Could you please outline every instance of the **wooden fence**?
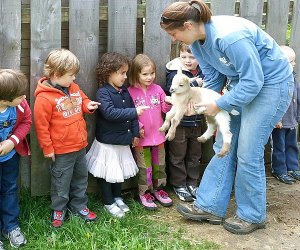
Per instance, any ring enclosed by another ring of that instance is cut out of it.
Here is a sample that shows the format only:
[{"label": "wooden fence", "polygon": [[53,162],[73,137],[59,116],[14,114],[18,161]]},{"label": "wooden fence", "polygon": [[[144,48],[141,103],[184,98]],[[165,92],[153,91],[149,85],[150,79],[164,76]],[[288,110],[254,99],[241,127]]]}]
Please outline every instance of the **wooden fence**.
[{"label": "wooden fence", "polygon": [[[143,52],[149,55],[157,63],[157,80],[160,84],[164,84],[165,72],[165,65],[176,52],[176,46],[171,46],[170,38],[161,30],[159,25],[160,15],[163,9],[175,0],[41,0],[0,0],[0,67],[20,69],[27,74],[30,80],[30,87],[27,95],[32,108],[34,101],[34,92],[38,80],[42,75],[43,63],[46,56],[51,49],[62,47],[70,49],[79,59],[81,63],[81,70],[76,80],[88,96],[93,100],[97,86],[94,71],[98,59],[105,51],[117,51],[132,57],[136,54]],[[215,15],[223,14],[243,16],[261,26],[280,44],[288,44],[296,50],[298,63],[300,56],[300,0],[239,0],[212,0],[208,3]],[[43,158],[33,127],[30,134],[30,142],[32,153],[30,165],[28,159],[22,159],[24,167],[21,168],[21,185],[31,188],[32,195],[42,195],[48,192],[50,183],[49,178],[49,162]],[[86,116],[90,143],[94,137],[94,116]],[[91,179],[90,187],[96,187],[95,180]],[[300,73],[300,62],[296,67],[296,71]]]}]

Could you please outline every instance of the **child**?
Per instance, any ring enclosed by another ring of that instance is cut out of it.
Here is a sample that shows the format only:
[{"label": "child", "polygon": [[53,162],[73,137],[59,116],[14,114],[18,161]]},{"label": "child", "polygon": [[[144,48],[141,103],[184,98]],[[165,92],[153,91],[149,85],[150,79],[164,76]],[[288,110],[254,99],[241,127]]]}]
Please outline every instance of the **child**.
[{"label": "child", "polygon": [[36,100],[34,106],[34,122],[38,140],[41,147],[46,158],[51,158],[53,162],[51,168],[51,191],[52,211],[51,218],[52,226],[56,227],[60,227],[63,223],[67,209],[74,215],[78,215],[86,221],[93,221],[97,219],[97,215],[87,208],[87,203],[88,199],[86,193],[88,181],[88,173],[86,161],[87,131],[83,113],[91,113],[98,108],[99,103],[89,100],[76,83],[73,82],[80,68],[79,60],[74,54],[65,49],[56,49],[51,51],[46,59],[44,67],[44,77],[39,80],[35,93]]},{"label": "child", "polygon": [[[293,184],[296,180],[300,180],[300,174],[298,162],[298,149],[297,140],[296,129],[300,120],[300,109],[298,105],[300,104],[300,87],[297,81],[294,72],[294,76],[295,86],[293,96],[291,103],[287,111],[279,123],[277,123],[275,128],[272,133],[273,144],[272,161],[272,172],[275,177],[280,181],[286,184]],[[287,46],[281,46],[282,50],[287,57],[293,68],[295,65],[295,53],[293,49]]]},{"label": "child", "polygon": [[165,102],[165,94],[162,88],[158,85],[154,83],[156,67],[153,61],[147,56],[143,54],[138,54],[133,60],[130,72],[130,86],[128,89],[132,97],[136,107],[145,106],[149,107],[139,118],[139,125],[141,138],[137,144],[133,145],[136,159],[139,170],[138,178],[139,198],[141,203],[145,209],[152,210],[157,209],[157,205],[153,202],[156,198],[160,204],[164,206],[171,206],[173,202],[162,188],[166,185],[165,158],[165,151],[164,147],[165,137],[165,133],[159,132],[159,128],[163,125],[162,112],[165,113],[170,110],[171,106]]},{"label": "child", "polygon": [[[29,148],[26,140],[26,136],[29,132],[31,125],[31,112],[27,102],[25,94],[28,84],[27,80],[24,74],[20,72],[8,69],[1,69],[0,72],[0,184],[0,238],[2,233],[5,237],[9,239],[11,246],[18,248],[26,244],[26,240],[20,229],[18,221],[19,214],[18,193],[17,183],[19,172],[19,155],[25,156],[29,156]],[[0,242],[0,249],[4,249],[1,240]]]},{"label": "child", "polygon": [[96,95],[97,101],[101,102],[98,112],[96,127],[96,137],[87,155],[89,172],[95,177],[100,178],[101,191],[104,204],[104,209],[113,216],[119,218],[123,217],[130,209],[123,201],[121,197],[121,184],[124,180],[136,175],[138,170],[130,149],[130,144],[135,144],[139,136],[138,119],[138,115],[142,114],[144,107],[135,108],[127,89],[123,85],[127,77],[126,75],[129,66],[129,62],[127,58],[119,53],[110,52],[103,55],[100,60],[96,69],[99,81],[99,88]]},{"label": "child", "polygon": [[[180,124],[176,130],[176,134],[174,140],[170,141],[168,145],[170,183],[173,187],[176,194],[181,201],[192,201],[196,196],[196,194],[200,172],[200,160],[202,152],[201,145],[196,139],[202,134],[201,127],[201,121],[204,117],[201,115],[191,115],[189,116],[185,115]],[[165,89],[168,94],[173,80],[173,79],[176,74],[178,69],[182,67],[182,72],[189,77],[200,77],[192,82],[191,86],[196,87],[201,86],[203,75],[197,61],[193,55],[190,49],[187,45],[180,43],[179,47],[180,53],[179,57],[166,64],[166,80]]]}]

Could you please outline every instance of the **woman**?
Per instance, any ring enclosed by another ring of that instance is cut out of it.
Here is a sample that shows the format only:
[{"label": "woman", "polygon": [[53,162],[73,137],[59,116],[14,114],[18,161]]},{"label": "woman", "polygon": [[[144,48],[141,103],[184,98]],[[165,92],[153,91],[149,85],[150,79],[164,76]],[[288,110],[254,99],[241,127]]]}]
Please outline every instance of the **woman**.
[{"label": "woman", "polygon": [[[236,234],[246,234],[265,227],[266,213],[266,181],[264,163],[264,147],[275,125],[280,119],[288,108],[293,90],[292,68],[276,43],[272,38],[253,23],[242,18],[230,16],[212,16],[211,12],[207,5],[200,0],[195,0],[188,2],[177,2],[172,4],[165,9],[161,17],[161,27],[171,36],[173,41],[177,40],[190,45],[192,51],[199,63],[204,75],[205,87],[220,92],[223,87],[223,95],[215,102],[199,103],[195,106],[207,107],[205,114],[214,115],[221,109],[228,111],[238,110],[240,115],[231,117],[231,131],[233,135],[230,153],[222,158],[214,156],[206,168],[193,205],[177,205],[177,211],[187,218],[200,221],[207,221],[212,224],[221,224],[226,213],[233,185],[235,192],[235,199],[237,206],[236,214],[232,217],[225,220],[223,225],[225,229]],[[221,137],[217,135],[214,151],[218,153],[222,144]],[[226,86],[222,84],[225,77],[228,78]]]}]

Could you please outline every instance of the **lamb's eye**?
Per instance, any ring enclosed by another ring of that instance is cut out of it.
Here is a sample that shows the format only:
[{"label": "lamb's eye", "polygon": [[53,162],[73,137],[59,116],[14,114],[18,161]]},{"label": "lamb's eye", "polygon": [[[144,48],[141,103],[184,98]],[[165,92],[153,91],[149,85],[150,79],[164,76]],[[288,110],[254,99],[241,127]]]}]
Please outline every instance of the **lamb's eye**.
[{"label": "lamb's eye", "polygon": [[182,86],[181,87],[185,85],[181,84],[178,86]]}]

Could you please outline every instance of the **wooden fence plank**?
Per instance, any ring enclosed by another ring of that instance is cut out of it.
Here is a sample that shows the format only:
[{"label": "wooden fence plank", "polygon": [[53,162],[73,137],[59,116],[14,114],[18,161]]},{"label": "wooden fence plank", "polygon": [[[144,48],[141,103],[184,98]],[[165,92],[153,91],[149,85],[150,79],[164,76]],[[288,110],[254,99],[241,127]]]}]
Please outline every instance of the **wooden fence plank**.
[{"label": "wooden fence plank", "polygon": [[[69,21],[70,19],[69,28],[69,48],[78,58],[80,62],[81,68],[76,80],[80,87],[88,97],[94,100],[97,87],[95,69],[98,61],[99,47],[98,49],[99,39],[99,0],[71,0],[69,8]],[[90,146],[95,136],[95,115],[86,115],[85,119],[87,123],[88,137],[89,144]],[[89,189],[95,190],[97,186],[95,178],[89,178]]]},{"label": "wooden fence plank", "polygon": [[259,26],[261,26],[262,22],[262,17],[264,0],[240,0],[240,16],[249,20],[253,22]]},{"label": "wooden fence plank", "polygon": [[[47,55],[52,49],[61,47],[61,6],[60,1],[54,0],[31,0],[31,62],[30,93],[31,107],[33,111],[34,97],[34,92],[36,88],[37,82],[43,74],[43,69],[44,61]],[[30,135],[30,143],[32,154],[31,177],[31,195],[43,195],[49,192],[50,181],[49,170],[50,160],[45,160],[39,146],[33,126]]]},{"label": "wooden fence plank", "polygon": [[294,3],[293,17],[292,26],[292,31],[290,45],[295,51],[296,55],[296,59],[295,72],[298,72],[297,79],[300,83],[300,0],[296,0]]},{"label": "wooden fence plank", "polygon": [[18,0],[1,0],[0,5],[0,33],[1,37],[0,38],[1,42],[0,47],[0,68],[9,68],[20,69],[21,44],[21,2]]},{"label": "wooden fence plank", "polygon": [[282,45],[286,44],[286,34],[288,21],[289,11],[289,7],[290,1],[288,0],[269,0],[267,10],[268,8],[266,27],[266,32],[272,36],[276,41],[278,44]]},{"label": "wooden fence plank", "polygon": [[234,15],[235,13],[235,4],[236,0],[227,0],[223,1],[219,0],[211,0],[211,4],[210,7],[212,11],[213,15]]},{"label": "wooden fence plank", "polygon": [[135,56],[136,52],[136,36],[137,14],[137,0],[126,0],[128,1],[120,0],[109,0],[108,3],[108,51],[112,51],[119,52],[131,57]]},{"label": "wooden fence plank", "polygon": [[146,5],[145,33],[144,36],[144,53],[148,55],[153,59],[156,64],[156,70],[157,68],[156,76],[156,80],[158,84],[164,85],[165,81],[165,69],[166,63],[170,60],[171,48],[171,39],[165,31],[160,28],[160,17],[162,13],[164,8],[165,8],[170,4],[176,1],[172,0],[159,1],[153,0],[147,0]]}]

